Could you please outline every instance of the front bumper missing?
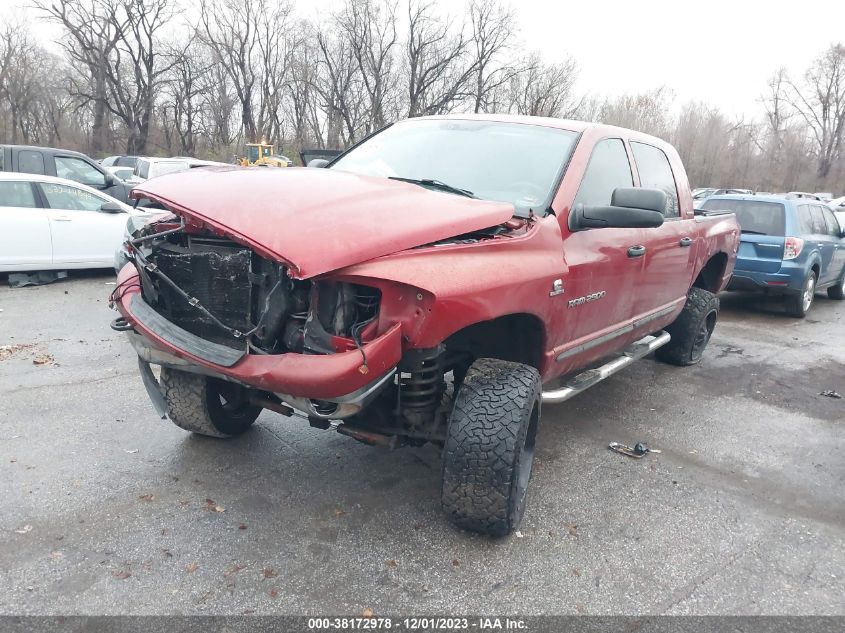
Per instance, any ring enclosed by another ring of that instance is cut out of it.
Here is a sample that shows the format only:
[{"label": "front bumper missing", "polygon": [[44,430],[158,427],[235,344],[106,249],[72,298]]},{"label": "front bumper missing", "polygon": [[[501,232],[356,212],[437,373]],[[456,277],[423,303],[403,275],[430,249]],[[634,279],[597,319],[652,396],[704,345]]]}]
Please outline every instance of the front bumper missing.
[{"label": "front bumper missing", "polygon": [[[253,389],[272,393],[310,415],[339,419],[355,413],[389,383],[402,356],[401,324],[395,324],[380,336],[362,345],[366,356],[366,366],[360,349],[326,355],[289,353],[277,355],[251,354],[201,339],[163,318],[144,302],[137,286],[137,272],[126,267],[118,277],[118,283],[127,288],[116,303],[118,310],[133,329],[126,333],[143,363],[160,365],[229,380]],[[338,405],[330,415],[326,414],[327,408],[311,404],[312,411],[305,403],[313,400],[333,402]],[[150,370],[144,384],[153,378],[156,393],[162,393]]]}]

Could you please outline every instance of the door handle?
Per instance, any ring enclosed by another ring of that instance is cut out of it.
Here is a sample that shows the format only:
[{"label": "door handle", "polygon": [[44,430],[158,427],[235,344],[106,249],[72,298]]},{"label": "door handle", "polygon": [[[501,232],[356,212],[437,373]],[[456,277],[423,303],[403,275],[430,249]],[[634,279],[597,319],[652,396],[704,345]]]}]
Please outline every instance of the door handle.
[{"label": "door handle", "polygon": [[679,242],[681,247],[688,247],[692,245],[693,241],[693,239],[689,237],[683,237]]},{"label": "door handle", "polygon": [[644,255],[646,251],[646,247],[641,245],[636,245],[629,247],[627,253],[630,258],[640,257]]}]

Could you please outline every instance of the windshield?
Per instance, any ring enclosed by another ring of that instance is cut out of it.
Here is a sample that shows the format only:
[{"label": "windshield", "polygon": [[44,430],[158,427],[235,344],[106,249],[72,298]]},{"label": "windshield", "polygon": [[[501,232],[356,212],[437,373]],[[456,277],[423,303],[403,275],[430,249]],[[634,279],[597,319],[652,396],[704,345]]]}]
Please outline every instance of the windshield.
[{"label": "windshield", "polygon": [[705,210],[722,210],[734,212],[742,232],[774,236],[785,236],[785,212],[784,205],[779,203],[750,200],[728,200],[722,199],[716,200],[710,199],[702,205]]},{"label": "windshield", "polygon": [[542,126],[488,121],[450,120],[411,120],[393,125],[355,148],[332,165],[336,169],[372,176],[440,181],[452,187],[469,191],[477,198],[507,202],[515,206],[517,215],[527,215],[530,210],[542,215],[550,203],[562,169],[568,160],[578,136],[575,132]]}]

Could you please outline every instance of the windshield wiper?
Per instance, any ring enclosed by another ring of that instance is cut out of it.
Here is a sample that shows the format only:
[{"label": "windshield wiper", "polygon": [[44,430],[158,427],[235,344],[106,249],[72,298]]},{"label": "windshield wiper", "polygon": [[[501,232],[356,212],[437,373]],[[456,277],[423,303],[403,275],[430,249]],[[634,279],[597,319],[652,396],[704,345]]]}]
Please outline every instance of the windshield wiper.
[{"label": "windshield wiper", "polygon": [[455,187],[441,181],[434,179],[414,179],[413,178],[395,177],[388,177],[390,179],[433,188],[443,191],[471,198],[476,198],[472,191]]}]

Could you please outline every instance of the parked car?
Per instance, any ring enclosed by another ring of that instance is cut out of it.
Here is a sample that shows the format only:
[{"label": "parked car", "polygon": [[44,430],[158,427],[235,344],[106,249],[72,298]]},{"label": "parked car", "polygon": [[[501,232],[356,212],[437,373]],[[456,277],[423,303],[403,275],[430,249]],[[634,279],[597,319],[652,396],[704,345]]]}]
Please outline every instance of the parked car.
[{"label": "parked car", "polygon": [[837,198],[831,200],[826,204],[835,211],[841,210],[845,211],[845,196]]},{"label": "parked car", "polygon": [[124,182],[128,181],[132,176],[134,171],[133,167],[117,166],[107,166],[106,170],[114,176]]},{"label": "parked car", "polygon": [[110,156],[98,162],[105,167],[129,167],[131,170],[135,166],[139,158],[138,156],[120,155],[118,156]]},{"label": "parked car", "polygon": [[794,191],[784,194],[784,197],[788,199],[802,199],[818,201],[823,201],[818,195],[810,193],[804,192]]},{"label": "parked car", "polygon": [[830,202],[834,198],[834,194],[831,192],[817,192],[813,194],[821,200],[825,202]]},{"label": "parked car", "polygon": [[693,196],[694,206],[700,207],[703,201],[714,195],[733,194],[745,194],[752,195],[755,193],[751,190],[745,189],[727,189],[705,188],[703,189],[697,189],[693,191]]},{"label": "parked car", "polygon": [[845,300],[845,244],[842,228],[828,206],[810,199],[775,196],[745,196],[727,195],[710,197],[702,207],[706,210],[727,210],[735,213],[741,228],[741,241],[737,261],[728,290],[754,290],[783,295],[787,313],[795,317],[804,317],[812,305],[815,292],[826,288],[830,299]]},{"label": "parked car", "polygon": [[211,161],[206,161],[192,158],[180,157],[166,158],[144,157],[139,159],[128,182],[133,186],[152,178],[197,167],[214,166],[228,166],[228,164]]},{"label": "parked car", "polygon": [[128,186],[106,171],[104,167],[94,161],[84,154],[68,150],[40,147],[13,145],[0,145],[0,172],[12,172],[36,174],[64,178],[86,185],[122,202],[128,202]]},{"label": "parked car", "polygon": [[122,241],[128,217],[149,215],[105,195],[97,190],[70,180],[38,175],[19,173],[0,173],[0,272],[113,267],[115,250]]},{"label": "parked car", "polygon": [[[183,429],[221,438],[246,432],[263,407],[288,415],[300,409],[314,427],[331,428],[366,443],[390,446],[443,444],[442,507],[456,525],[499,536],[516,529],[524,509],[542,403],[562,402],[652,351],[669,364],[689,365],[699,361],[716,324],[719,292],[730,278],[740,232],[733,214],[695,218],[685,171],[674,147],[652,136],[609,126],[547,118],[457,115],[408,120],[390,126],[338,157],[328,169],[258,169],[198,170],[165,176],[141,184],[133,193],[158,200],[176,215],[146,225],[130,239],[133,264],[122,269],[112,300],[121,314],[112,327],[126,332],[139,354],[144,382],[158,411]],[[159,383],[148,363],[162,365]]]}]

